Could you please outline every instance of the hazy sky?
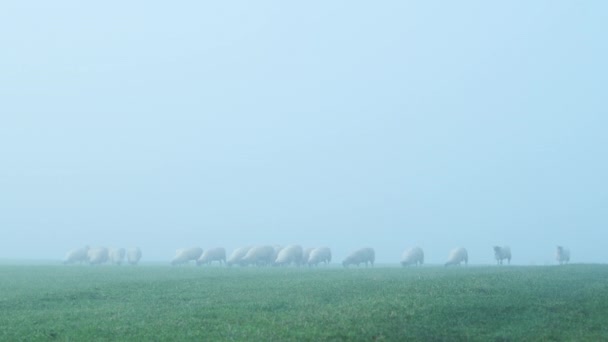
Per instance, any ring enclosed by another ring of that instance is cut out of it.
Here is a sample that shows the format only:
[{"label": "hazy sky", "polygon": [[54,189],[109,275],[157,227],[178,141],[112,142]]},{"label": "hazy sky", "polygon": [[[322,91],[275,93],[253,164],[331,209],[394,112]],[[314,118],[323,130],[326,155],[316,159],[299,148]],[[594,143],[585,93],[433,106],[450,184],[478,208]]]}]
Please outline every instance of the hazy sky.
[{"label": "hazy sky", "polygon": [[169,260],[179,246],[233,247],[260,243],[331,247],[338,262],[353,248],[375,246],[379,262],[398,262],[404,248],[419,245],[425,249],[428,263],[443,263],[452,247],[465,246],[473,264],[493,263],[493,244],[510,245],[517,265],[553,263],[556,244],[570,246],[573,262],[607,262],[608,220],[608,93],[608,1],[303,1],[239,1],[219,2],[113,1],[94,2],[60,1],[4,1],[0,16],[0,259],[62,259],[68,249],[85,245],[141,246],[145,260]]}]

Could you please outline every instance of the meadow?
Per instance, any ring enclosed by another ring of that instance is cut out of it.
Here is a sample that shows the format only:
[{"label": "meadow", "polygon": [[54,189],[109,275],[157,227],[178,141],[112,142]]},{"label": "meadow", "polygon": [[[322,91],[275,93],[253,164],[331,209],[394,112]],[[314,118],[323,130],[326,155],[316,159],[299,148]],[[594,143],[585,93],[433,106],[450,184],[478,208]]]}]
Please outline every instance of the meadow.
[{"label": "meadow", "polygon": [[152,265],[109,267],[42,265],[0,265],[0,341],[181,341],[288,341],[292,340],[331,341],[351,340],[488,341],[557,340],[595,341],[608,340],[608,265],[442,267],[432,266],[405,269],[396,267],[354,268],[265,268],[175,267]]}]

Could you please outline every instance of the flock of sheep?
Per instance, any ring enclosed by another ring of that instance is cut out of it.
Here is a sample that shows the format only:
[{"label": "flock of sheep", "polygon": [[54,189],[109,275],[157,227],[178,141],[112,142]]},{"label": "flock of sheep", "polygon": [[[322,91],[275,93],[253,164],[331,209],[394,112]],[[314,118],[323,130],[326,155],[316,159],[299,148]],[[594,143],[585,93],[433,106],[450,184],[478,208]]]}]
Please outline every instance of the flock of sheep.
[{"label": "flock of sheep", "polygon": [[[171,265],[179,265],[193,262],[197,265],[208,265],[215,262],[229,266],[235,265],[246,266],[268,266],[273,265],[282,266],[293,265],[300,266],[304,265],[313,266],[330,263],[332,259],[331,249],[327,247],[311,248],[304,249],[299,245],[290,245],[285,247],[265,245],[267,246],[252,246],[236,248],[227,259],[225,249],[221,247],[204,250],[199,247],[178,249],[175,256],[171,261]],[[126,259],[129,264],[136,265],[143,255],[139,248],[114,248],[96,247],[92,248],[88,247],[78,248],[68,252],[63,264],[82,263],[88,263],[92,265],[107,263],[121,265]],[[342,265],[345,267],[364,264],[373,266],[375,261],[375,252],[373,248],[362,248],[354,251],[343,260]],[[424,264],[424,253],[421,247],[414,247],[403,252],[400,264],[404,267],[411,265],[417,266]],[[468,251],[461,247],[451,251],[445,266],[468,264]],[[511,251],[509,247],[494,246],[494,255],[498,264],[502,264],[505,259],[510,265],[511,257]],[[556,259],[559,264],[568,263],[570,259],[570,251],[562,246],[558,246],[556,252]]]},{"label": "flock of sheep", "polygon": [[121,265],[126,259],[129,264],[136,265],[140,260],[142,256],[141,250],[137,247],[130,248],[126,250],[123,248],[116,248],[94,247],[92,248],[87,246],[85,247],[75,249],[68,252],[63,262],[64,264],[83,263],[87,263],[94,265],[108,263],[116,265]]}]

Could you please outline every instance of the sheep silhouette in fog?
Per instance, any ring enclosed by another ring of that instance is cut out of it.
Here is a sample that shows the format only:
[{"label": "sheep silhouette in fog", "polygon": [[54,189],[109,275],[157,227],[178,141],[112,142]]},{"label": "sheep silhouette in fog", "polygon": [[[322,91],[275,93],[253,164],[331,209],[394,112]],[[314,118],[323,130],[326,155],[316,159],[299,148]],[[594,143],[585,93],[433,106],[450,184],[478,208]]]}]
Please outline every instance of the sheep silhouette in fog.
[{"label": "sheep silhouette in fog", "polygon": [[353,252],[343,260],[342,265],[346,267],[353,264],[358,266],[363,262],[367,268],[369,262],[373,268],[375,257],[375,252],[373,248],[363,248]]},{"label": "sheep silhouette in fog", "polygon": [[68,252],[63,262],[65,264],[82,263],[87,261],[88,260],[87,255],[88,255],[89,247],[85,246],[86,247],[74,249]]},{"label": "sheep silhouette in fog", "polygon": [[217,247],[219,248],[214,248],[206,250],[204,252],[197,261],[197,265],[201,265],[205,264],[206,265],[210,264],[214,261],[218,261],[221,266],[222,263],[226,263],[226,250],[221,247]]},{"label": "sheep silhouette in fog", "polygon": [[274,262],[275,265],[288,265],[292,263],[299,266],[302,263],[303,251],[302,247],[299,245],[289,245],[279,251],[277,256]]},{"label": "sheep silhouette in fog", "polygon": [[244,247],[240,247],[236,249],[232,252],[230,256],[225,263],[229,266],[233,266],[231,265],[236,264],[242,265],[242,260],[251,248],[250,246],[246,246]]},{"label": "sheep silhouette in fog", "polygon": [[192,247],[188,248],[177,249],[175,257],[171,260],[171,265],[179,265],[187,263],[190,261],[195,261],[201,256],[203,252],[202,248],[198,247]]},{"label": "sheep silhouette in fog", "polygon": [[570,251],[568,248],[561,246],[557,246],[556,253],[556,259],[560,265],[569,263],[570,259]]},{"label": "sheep silhouette in fog", "polygon": [[510,265],[511,256],[511,252],[510,247],[506,246],[502,247],[498,246],[494,246],[493,249],[494,249],[495,259],[497,260],[497,264],[502,265],[504,259],[508,259],[507,260]]},{"label": "sheep silhouette in fog", "polygon": [[241,265],[255,265],[259,266],[272,265],[276,258],[276,249],[272,246],[258,246],[251,248],[241,260]]},{"label": "sheep silhouette in fog", "polygon": [[411,265],[422,265],[424,262],[424,254],[423,250],[419,247],[415,247],[404,251],[402,255],[401,264],[403,267]]},{"label": "sheep silhouette in fog", "polygon": [[459,265],[463,262],[467,265],[468,265],[468,253],[466,249],[461,247],[455,249],[451,251],[447,261],[444,266]]},{"label": "sheep silhouette in fog", "polygon": [[142,252],[140,248],[136,247],[132,247],[127,250],[127,262],[132,265],[137,265],[140,260],[142,256]]},{"label": "sheep silhouette in fog", "polygon": [[327,247],[321,247],[314,249],[311,251],[308,259],[307,262],[309,266],[316,266],[320,263],[322,262],[326,264],[330,263],[332,259],[332,256],[331,249]]}]

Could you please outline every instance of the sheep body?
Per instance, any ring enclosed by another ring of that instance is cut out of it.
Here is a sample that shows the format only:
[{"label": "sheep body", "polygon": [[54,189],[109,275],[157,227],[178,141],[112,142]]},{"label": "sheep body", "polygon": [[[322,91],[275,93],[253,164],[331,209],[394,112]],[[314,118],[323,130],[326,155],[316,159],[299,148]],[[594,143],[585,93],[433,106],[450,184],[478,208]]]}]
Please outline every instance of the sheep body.
[{"label": "sheep body", "polygon": [[303,250],[300,245],[290,245],[284,248],[279,251],[277,256],[275,260],[275,265],[288,265],[292,263],[299,266],[302,262]]},{"label": "sheep body", "polygon": [[110,255],[108,255],[110,263],[117,265],[121,265],[125,258],[125,249],[123,248],[109,248],[108,253]]},{"label": "sheep body", "polygon": [[196,261],[202,254],[203,252],[202,248],[198,247],[192,247],[190,248],[177,249],[175,257],[171,260],[171,265],[178,265],[187,263],[192,260]]},{"label": "sheep body", "polygon": [[312,250],[307,260],[307,262],[309,266],[316,266],[320,263],[322,262],[326,264],[330,263],[332,258],[331,249],[327,247],[320,247]]},{"label": "sheep body", "polygon": [[507,259],[508,263],[509,264],[510,264],[511,258],[511,252],[510,247],[506,246],[501,247],[499,246],[493,246],[496,261],[497,259],[497,264],[502,265],[504,259]]},{"label": "sheep body", "polygon": [[230,256],[225,263],[229,266],[233,266],[231,265],[236,264],[242,265],[242,259],[246,256],[247,252],[252,248],[250,246],[246,246],[244,247],[240,247],[236,249],[232,252]]},{"label": "sheep body", "polygon": [[424,262],[424,254],[423,250],[419,247],[415,247],[404,251],[402,255],[401,262],[400,262],[403,267],[410,265],[416,265],[414,266],[422,265]]},{"label": "sheep body", "polygon": [[203,253],[197,261],[197,265],[207,264],[211,264],[213,261],[217,261],[221,264],[226,262],[226,252],[224,248],[220,247],[216,248],[205,250]]},{"label": "sheep body", "polygon": [[354,264],[358,266],[362,263],[366,263],[365,264],[367,268],[369,262],[373,268],[375,257],[375,252],[373,248],[363,248],[353,252],[348,256],[344,259],[343,263],[342,263],[344,267]]},{"label": "sheep body", "polygon": [[468,253],[466,249],[461,247],[453,250],[451,252],[448,258],[448,260],[445,264],[445,266],[456,265],[460,265],[462,261],[463,262],[467,265],[468,265]]},{"label": "sheep body", "polygon": [[127,262],[132,265],[137,265],[140,260],[142,256],[142,253],[140,248],[136,247],[132,247],[127,250]]},{"label": "sheep body", "polygon": [[89,248],[88,246],[80,248],[74,249],[68,252],[63,262],[65,264],[79,263],[86,262],[88,259],[88,252]]},{"label": "sheep body", "polygon": [[570,259],[570,251],[568,248],[561,246],[557,246],[556,253],[556,259],[560,265],[569,263]]},{"label": "sheep body", "polygon": [[276,254],[274,246],[257,246],[251,248],[242,259],[241,262],[242,265],[256,265],[260,266],[267,265],[271,265],[275,260]]},{"label": "sheep body", "polygon": [[95,248],[90,248],[87,253],[87,259],[90,265],[97,265],[102,264],[108,261],[109,257],[108,249],[104,247],[93,247]]}]

